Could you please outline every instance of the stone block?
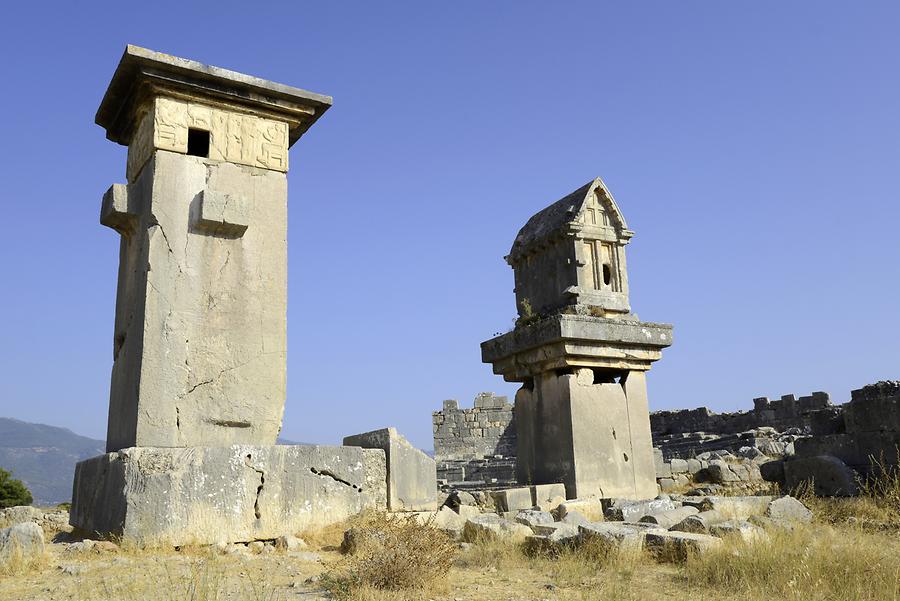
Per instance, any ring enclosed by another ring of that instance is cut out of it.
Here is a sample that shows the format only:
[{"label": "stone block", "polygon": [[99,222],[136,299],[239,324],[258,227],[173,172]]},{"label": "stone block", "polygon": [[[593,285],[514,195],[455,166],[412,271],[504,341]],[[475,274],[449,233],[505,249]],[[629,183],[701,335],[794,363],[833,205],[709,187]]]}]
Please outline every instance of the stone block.
[{"label": "stone block", "polygon": [[[135,446],[159,447],[224,446],[235,444],[274,445],[281,426],[285,394],[287,259],[286,245],[287,179],[283,172],[248,167],[170,152],[154,152],[134,181],[127,186],[128,206],[138,211],[134,233],[122,237],[114,338],[107,439],[108,452]],[[196,228],[202,197],[221,193],[246,200],[254,226],[235,239]]]},{"label": "stone block", "polygon": [[666,493],[673,492],[678,489],[678,485],[673,478],[659,478],[658,482],[661,492]]},{"label": "stone block", "polygon": [[763,528],[744,520],[728,520],[710,525],[710,534],[719,538],[734,537],[738,538],[746,543],[751,543],[764,540],[768,538],[768,536]]},{"label": "stone block", "polygon": [[766,481],[779,483],[784,481],[785,475],[784,460],[779,459],[764,463],[759,466],[761,478]]},{"label": "stone block", "polygon": [[800,501],[790,496],[784,496],[773,500],[768,504],[764,516],[774,520],[795,523],[810,523],[813,518],[812,512]]},{"label": "stone block", "polygon": [[697,474],[702,468],[701,462],[696,459],[692,458],[687,460],[686,459],[687,467],[687,472],[692,475]]},{"label": "stone block", "polygon": [[646,535],[650,532],[665,532],[654,526],[646,524],[636,524],[617,522],[607,522],[582,525],[579,526],[579,533],[582,541],[610,549],[637,550],[643,548]]},{"label": "stone block", "polygon": [[209,190],[199,192],[200,211],[195,225],[199,229],[211,234],[229,237],[239,237],[245,232],[249,225],[251,209],[249,203],[245,198],[221,192]]},{"label": "stone block", "polygon": [[[885,381],[869,385],[851,392],[851,400],[845,407],[845,418],[848,433],[854,434],[866,432],[900,432],[900,382]],[[886,453],[888,461],[895,461],[897,456]]]},{"label": "stone block", "polygon": [[690,514],[681,521],[670,528],[675,531],[690,532],[704,534],[709,534],[711,525],[727,520],[719,511],[711,510]]},{"label": "stone block", "polygon": [[23,522],[0,530],[0,568],[14,557],[18,556],[25,560],[29,560],[44,553],[44,546],[43,531],[40,526],[32,522]]},{"label": "stone block", "polygon": [[[657,491],[647,403],[645,374],[631,371],[623,384],[600,382],[594,384],[592,378],[546,373],[536,378],[533,389],[521,388],[516,395],[516,424],[518,440],[518,480],[538,483],[565,482],[567,497],[625,497],[633,499],[643,499],[655,496]],[[601,413],[596,410],[597,406],[605,408]],[[591,372],[583,369],[579,373]]]},{"label": "stone block", "polygon": [[739,475],[735,473],[725,461],[716,459],[710,461],[709,466],[702,471],[699,480],[719,484],[724,484],[741,481]]},{"label": "stone block", "polygon": [[507,520],[495,514],[482,514],[468,519],[463,529],[463,537],[465,541],[470,543],[488,540],[499,540],[511,542],[523,542],[527,536],[533,535],[533,531],[527,526]]},{"label": "stone block", "polygon": [[531,489],[527,487],[520,487],[495,491],[491,493],[498,511],[505,511],[516,512],[523,509],[531,509],[533,506]]},{"label": "stone block", "polygon": [[671,477],[672,473],[670,462],[665,461],[662,451],[654,447],[653,452],[655,473],[657,478],[664,478]]},{"label": "stone block", "polygon": [[701,554],[722,546],[721,539],[708,535],[685,532],[667,531],[653,531],[646,534],[645,544],[650,553],[660,560],[682,562],[686,560],[689,554]]},{"label": "stone block", "polygon": [[678,474],[687,473],[689,470],[687,461],[682,459],[674,458],[670,461],[671,471],[674,474]]},{"label": "stone block", "polygon": [[7,524],[12,525],[28,522],[40,523],[44,518],[45,512],[28,504],[24,506],[16,506],[0,509],[0,521]]},{"label": "stone block", "polygon": [[804,484],[812,484],[815,494],[819,496],[855,496],[858,491],[857,481],[858,475],[842,461],[836,457],[824,455],[809,457],[797,457],[783,463],[784,484],[787,490],[791,491]]},{"label": "stone block", "polygon": [[394,428],[390,427],[356,435],[345,437],[343,443],[347,446],[383,450],[386,456],[387,468],[386,482],[387,486],[387,503],[389,511],[428,511],[437,509],[437,490],[436,467],[434,459],[415,447]]},{"label": "stone block", "polygon": [[465,516],[457,513],[447,507],[442,507],[440,510],[432,514],[433,517],[427,522],[434,527],[448,533],[453,539],[461,539],[463,529],[468,518],[473,516]]},{"label": "stone block", "polygon": [[577,526],[566,524],[561,524],[547,534],[539,534],[527,536],[524,542],[524,549],[526,553],[531,555],[538,554],[547,554],[556,555],[565,548],[575,546],[579,540],[579,532]]},{"label": "stone block", "polygon": [[642,501],[633,501],[629,499],[612,499],[604,511],[606,519],[615,521],[638,522],[641,517],[652,513],[671,510],[676,507],[675,503],[669,498],[661,498]]},{"label": "stone block", "polygon": [[559,520],[563,520],[570,513],[577,512],[584,516],[591,521],[598,522],[604,520],[604,507],[602,501],[598,499],[587,498],[589,499],[570,499],[560,503],[556,509],[556,515]]},{"label": "stone block", "polygon": [[533,528],[537,525],[550,524],[554,524],[554,517],[548,512],[529,509],[521,510],[515,515],[515,521]]},{"label": "stone block", "polygon": [[689,506],[682,506],[669,510],[654,512],[640,518],[639,522],[653,524],[665,529],[669,529],[691,515],[699,513],[697,508]]},{"label": "stone block", "polygon": [[702,511],[708,511],[713,510],[728,518],[746,519],[753,515],[761,515],[765,513],[774,497],[770,496],[736,496],[732,497],[718,496],[710,496],[708,497],[699,497],[695,500],[685,500],[684,503],[696,506]]},{"label": "stone block", "polygon": [[236,445],[228,447],[130,448],[85,460],[76,465],[70,522],[73,527],[92,533],[115,536],[138,544],[187,545],[273,540],[287,532],[297,532],[338,522],[367,509],[386,509],[386,470],[383,450],[330,446],[260,446]]},{"label": "stone block", "polygon": [[129,207],[129,196],[127,186],[123,184],[113,184],[104,195],[101,204],[100,223],[123,234],[130,234],[134,229],[137,223],[138,211],[135,200]]},{"label": "stone block", "polygon": [[548,511],[556,507],[559,503],[551,507],[552,503],[560,498],[565,499],[566,495],[565,485],[560,482],[555,484],[540,484],[531,486],[532,494],[532,500],[533,506],[544,508]]}]

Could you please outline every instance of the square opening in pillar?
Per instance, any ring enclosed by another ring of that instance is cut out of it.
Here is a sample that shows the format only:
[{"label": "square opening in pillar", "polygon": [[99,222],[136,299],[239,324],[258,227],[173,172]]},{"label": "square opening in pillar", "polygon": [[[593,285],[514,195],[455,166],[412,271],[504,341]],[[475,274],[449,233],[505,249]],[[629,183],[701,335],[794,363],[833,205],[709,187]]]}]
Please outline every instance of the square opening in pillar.
[{"label": "square opening in pillar", "polygon": [[210,132],[204,130],[189,128],[188,133],[187,154],[193,156],[208,158],[209,154],[210,140]]}]

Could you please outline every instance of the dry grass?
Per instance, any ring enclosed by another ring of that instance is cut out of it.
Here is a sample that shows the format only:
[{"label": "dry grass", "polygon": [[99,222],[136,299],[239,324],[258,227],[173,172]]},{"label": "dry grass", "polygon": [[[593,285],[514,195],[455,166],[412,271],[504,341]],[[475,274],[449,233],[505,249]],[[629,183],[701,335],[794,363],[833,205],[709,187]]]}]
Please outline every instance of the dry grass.
[{"label": "dry grass", "polygon": [[36,555],[24,556],[18,546],[14,546],[6,560],[0,564],[0,576],[7,577],[11,577],[22,576],[40,571],[47,565],[47,557],[46,553]]},{"label": "dry grass", "polygon": [[358,534],[355,550],[326,574],[323,580],[325,587],[336,597],[346,599],[357,599],[370,597],[373,591],[414,591],[420,595],[444,588],[445,578],[457,553],[457,547],[444,533],[427,525],[421,525],[412,517],[393,516],[389,514],[379,513],[368,516],[365,522],[354,526]]},{"label": "dry grass", "polygon": [[[309,576],[326,575],[322,582],[336,597],[352,601],[405,601],[434,600],[495,601],[546,599],[553,601],[658,601],[674,599],[693,601],[758,601],[778,599],[793,601],[900,600],[900,539],[895,531],[882,531],[864,527],[868,520],[885,519],[897,510],[894,491],[900,491],[898,480],[885,476],[873,482],[859,499],[807,499],[820,521],[791,531],[772,530],[769,539],[752,545],[726,538],[722,549],[702,556],[692,556],[682,565],[660,563],[642,553],[609,551],[602,546],[585,545],[550,555],[526,555],[520,545],[484,540],[461,554],[443,534],[410,520],[382,515],[364,516],[302,536],[325,558],[325,565],[294,560],[288,554],[217,556],[202,548],[175,550],[125,548],[115,553],[67,554],[54,545],[48,558],[35,565],[17,567],[17,575],[0,575],[0,598],[22,600],[48,597],[44,591],[53,590],[54,599],[128,601],[143,599],[203,601],[285,601],[295,598],[320,598],[316,584],[303,584]],[[339,556],[336,550],[348,526],[381,532],[355,555]],[[73,576],[61,574],[59,565],[84,565],[85,573]]]},{"label": "dry grass", "polygon": [[806,481],[791,493],[803,501],[815,514],[817,521],[829,524],[851,524],[864,529],[878,531],[900,531],[900,465],[889,465],[882,456],[879,460],[872,457],[872,475],[867,479],[861,479],[858,483],[860,495],[856,497],[842,498],[821,498],[814,494],[814,482]]},{"label": "dry grass", "polygon": [[894,538],[845,527],[838,529],[829,526],[817,525],[797,529],[771,531],[769,541],[748,544],[735,539],[728,539],[722,548],[704,555],[690,557],[681,575],[688,586],[710,588],[740,593],[745,599],[826,600],[877,600],[900,599],[900,543]]}]

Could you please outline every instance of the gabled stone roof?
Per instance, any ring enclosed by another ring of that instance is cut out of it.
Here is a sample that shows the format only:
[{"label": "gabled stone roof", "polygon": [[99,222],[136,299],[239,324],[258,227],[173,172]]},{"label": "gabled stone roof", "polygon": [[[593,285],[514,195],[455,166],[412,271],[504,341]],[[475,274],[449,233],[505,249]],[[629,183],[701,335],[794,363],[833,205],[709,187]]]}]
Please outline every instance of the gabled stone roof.
[{"label": "gabled stone roof", "polygon": [[577,220],[590,196],[599,188],[603,191],[605,199],[604,204],[615,229],[625,233],[629,238],[631,234],[617,205],[602,179],[598,177],[533,215],[519,231],[509,253],[509,258],[515,258],[534,246],[559,234],[561,230],[571,223]]}]

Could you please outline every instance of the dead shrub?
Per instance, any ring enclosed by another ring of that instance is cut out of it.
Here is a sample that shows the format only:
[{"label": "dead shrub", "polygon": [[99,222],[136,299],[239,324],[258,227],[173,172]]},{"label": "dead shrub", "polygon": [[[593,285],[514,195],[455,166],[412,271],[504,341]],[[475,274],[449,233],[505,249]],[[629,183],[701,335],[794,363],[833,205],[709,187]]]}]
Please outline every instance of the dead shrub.
[{"label": "dead shrub", "polygon": [[413,516],[401,516],[379,513],[368,516],[366,520],[355,527],[357,532],[353,551],[324,575],[322,582],[326,589],[338,598],[348,599],[365,589],[388,590],[428,590],[444,579],[450,569],[457,554],[457,547],[446,534],[426,524],[422,526]]}]

